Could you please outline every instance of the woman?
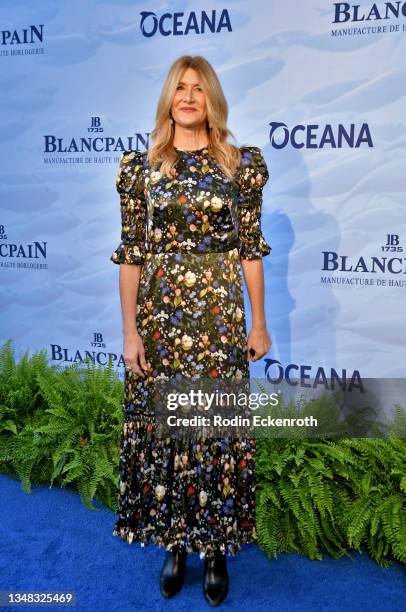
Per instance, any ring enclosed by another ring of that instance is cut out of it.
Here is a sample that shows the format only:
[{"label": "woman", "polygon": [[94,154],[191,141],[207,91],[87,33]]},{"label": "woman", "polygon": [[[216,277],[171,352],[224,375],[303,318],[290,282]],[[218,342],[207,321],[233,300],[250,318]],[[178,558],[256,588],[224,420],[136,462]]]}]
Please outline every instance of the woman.
[{"label": "woman", "polygon": [[[148,151],[125,151],[120,160],[117,189],[120,194],[122,226],[121,242],[111,256],[113,263],[121,264],[119,282],[123,323],[125,374],[124,426],[120,446],[119,516],[113,532],[129,543],[136,541],[166,547],[166,555],[160,578],[161,593],[166,597],[174,596],[183,586],[187,554],[196,551],[204,561],[203,591],[207,602],[216,607],[223,601],[228,591],[227,553],[233,555],[240,550],[241,544],[255,541],[255,439],[236,440],[204,438],[183,442],[154,435],[153,382],[178,377],[238,380],[249,375],[249,359],[256,361],[265,355],[271,345],[264,314],[264,282],[262,258],[272,250],[260,232],[262,189],[268,178],[267,167],[259,148],[251,146],[237,147],[227,142],[227,103],[215,71],[203,57],[186,55],[177,59],[169,70],[158,104],[151,146]],[[243,270],[252,309],[252,328],[247,338],[242,286]]]}]

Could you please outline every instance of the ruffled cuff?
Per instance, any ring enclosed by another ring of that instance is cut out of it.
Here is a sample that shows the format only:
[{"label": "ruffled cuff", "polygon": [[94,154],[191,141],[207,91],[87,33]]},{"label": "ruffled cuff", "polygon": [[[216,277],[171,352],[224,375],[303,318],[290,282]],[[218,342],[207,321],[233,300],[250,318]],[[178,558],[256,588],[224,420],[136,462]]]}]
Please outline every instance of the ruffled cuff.
[{"label": "ruffled cuff", "polygon": [[125,264],[142,265],[145,260],[145,254],[144,250],[141,250],[139,246],[135,245],[127,245],[121,242],[119,245],[111,255],[110,259],[113,263],[120,264],[122,263]]},{"label": "ruffled cuff", "polygon": [[260,259],[270,254],[272,250],[272,248],[266,241],[261,233],[254,235],[250,236],[250,240],[241,240],[239,255],[241,259],[251,260]]}]

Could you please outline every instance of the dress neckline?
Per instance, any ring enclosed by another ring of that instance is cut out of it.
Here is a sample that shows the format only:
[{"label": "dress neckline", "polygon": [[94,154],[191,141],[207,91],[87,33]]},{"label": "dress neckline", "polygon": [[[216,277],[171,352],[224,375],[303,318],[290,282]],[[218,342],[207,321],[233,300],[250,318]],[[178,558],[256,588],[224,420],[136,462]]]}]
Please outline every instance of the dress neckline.
[{"label": "dress neckline", "polygon": [[207,149],[209,145],[207,145],[198,149],[190,150],[181,149],[177,147],[173,147],[178,151],[179,151],[187,153],[194,153],[202,151],[205,149]]}]

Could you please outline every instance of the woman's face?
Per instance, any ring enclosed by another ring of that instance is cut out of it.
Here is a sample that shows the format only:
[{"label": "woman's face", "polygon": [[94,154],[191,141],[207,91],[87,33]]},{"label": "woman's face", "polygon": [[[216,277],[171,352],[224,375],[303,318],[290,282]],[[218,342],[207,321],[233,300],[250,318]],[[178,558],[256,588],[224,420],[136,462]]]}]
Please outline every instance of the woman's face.
[{"label": "woman's face", "polygon": [[181,77],[177,86],[174,98],[172,102],[171,110],[174,121],[182,127],[198,127],[205,123],[207,115],[206,102],[205,95],[201,86],[198,73],[193,68],[187,68]]}]

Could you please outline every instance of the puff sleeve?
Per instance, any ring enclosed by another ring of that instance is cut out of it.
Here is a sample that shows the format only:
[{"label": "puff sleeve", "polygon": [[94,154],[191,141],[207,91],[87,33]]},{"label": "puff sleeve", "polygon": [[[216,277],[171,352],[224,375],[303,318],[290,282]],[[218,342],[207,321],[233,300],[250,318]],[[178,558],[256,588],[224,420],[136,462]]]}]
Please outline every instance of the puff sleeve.
[{"label": "puff sleeve", "polygon": [[261,228],[262,194],[264,186],[268,180],[269,175],[266,163],[259,147],[249,146],[241,147],[241,152],[242,156],[238,174],[238,181],[240,188],[237,203],[237,215],[239,227],[238,234],[239,232],[240,247],[239,252],[240,258],[250,260],[259,259],[271,253],[272,248],[266,241],[262,233]]},{"label": "puff sleeve", "polygon": [[116,178],[116,187],[120,197],[121,223],[121,242],[111,255],[110,260],[117,264],[130,264],[141,265],[145,262],[146,246],[147,216],[147,205],[144,191],[143,168],[143,152],[127,150],[121,154],[118,174]]}]

